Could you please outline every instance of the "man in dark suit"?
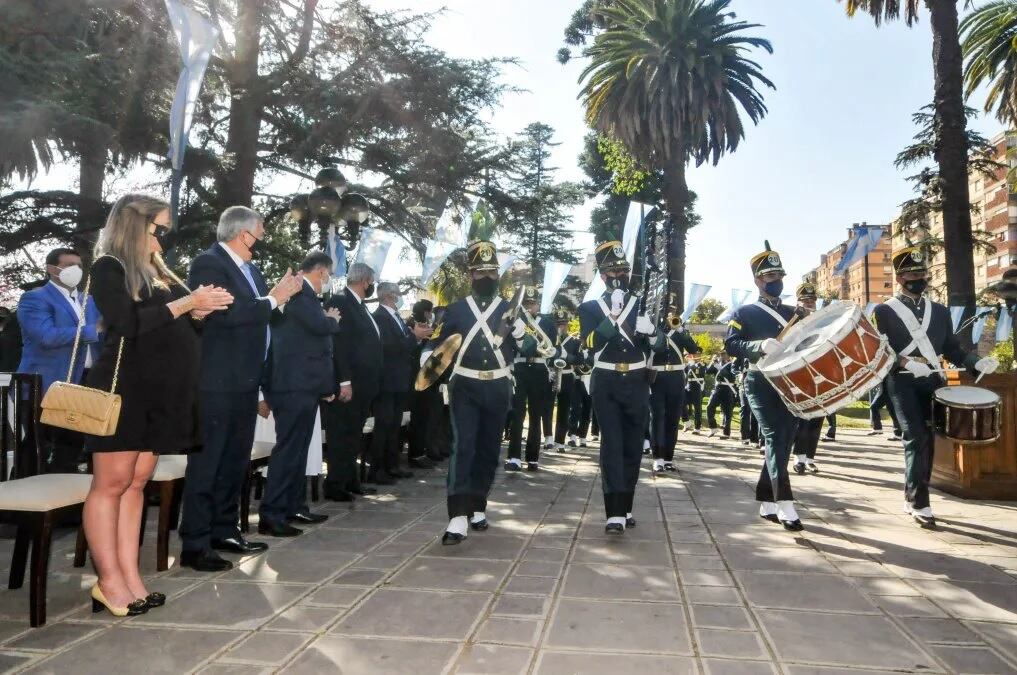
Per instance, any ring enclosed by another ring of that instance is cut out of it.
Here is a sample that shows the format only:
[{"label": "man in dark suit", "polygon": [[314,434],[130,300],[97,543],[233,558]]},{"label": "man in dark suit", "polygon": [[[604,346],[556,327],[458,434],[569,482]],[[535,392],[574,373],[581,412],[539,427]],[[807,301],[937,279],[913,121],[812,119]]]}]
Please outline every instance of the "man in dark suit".
[{"label": "man in dark suit", "polygon": [[327,254],[318,251],[310,253],[302,264],[303,288],[286,303],[282,319],[274,323],[272,329],[272,367],[265,398],[274,413],[277,441],[270,458],[265,494],[260,506],[259,533],[274,536],[296,536],[302,532],[289,522],[311,524],[323,522],[328,516],[311,513],[306,500],[305,466],[320,400],[333,401],[337,386],[332,370],[332,336],[339,332],[340,313],[337,309],[323,310],[319,295],[329,279],[332,261]]},{"label": "man in dark suit", "polygon": [[374,428],[370,459],[371,468],[367,481],[384,485],[393,483],[395,478],[411,478],[413,473],[399,469],[402,412],[408,407],[411,384],[419,359],[418,349],[420,341],[430,337],[432,330],[426,324],[415,324],[411,330],[398,313],[397,306],[401,294],[396,283],[380,283],[378,287],[379,306],[373,315],[381,334],[384,367],[381,374],[380,391],[373,405]]},{"label": "man in dark suit", "polygon": [[382,347],[380,330],[374,318],[364,304],[364,300],[372,296],[375,288],[375,274],[371,267],[362,263],[354,263],[349,268],[346,288],[328,301],[329,308],[337,308],[342,316],[340,332],[333,337],[333,357],[335,377],[340,386],[337,398],[325,406],[325,417],[328,471],[324,484],[324,496],[334,501],[352,501],[355,495],[373,494],[376,490],[361,485],[357,461],[361,454],[363,426],[370,414],[372,405],[380,389],[382,366]]},{"label": "man in dark suit", "polygon": [[246,207],[236,206],[224,210],[217,227],[218,243],[195,258],[190,268],[189,285],[193,288],[208,284],[228,290],[235,300],[227,310],[209,314],[203,331],[199,391],[203,449],[188,458],[179,531],[183,545],[180,565],[202,571],[223,571],[233,565],[215,553],[216,549],[245,554],[268,549],[265,543],[246,541],[238,527],[240,488],[251,457],[258,403],[258,393],[265,374],[270,342],[269,322],[296,292],[301,290],[302,279],[289,271],[270,292],[259,270],[251,262],[266,233],[261,215]]},{"label": "man in dark suit", "polygon": [[[409,437],[408,462],[409,467],[425,469],[433,468],[437,462],[443,459],[437,448],[433,431],[438,423],[438,417],[444,414],[444,406],[441,393],[436,385],[421,391],[411,390],[411,417],[408,432]],[[434,325],[433,303],[427,299],[415,302],[412,311],[412,322],[414,327],[421,325],[430,330]],[[420,355],[426,343],[422,341],[414,351],[413,358],[414,380],[419,367]]]}]

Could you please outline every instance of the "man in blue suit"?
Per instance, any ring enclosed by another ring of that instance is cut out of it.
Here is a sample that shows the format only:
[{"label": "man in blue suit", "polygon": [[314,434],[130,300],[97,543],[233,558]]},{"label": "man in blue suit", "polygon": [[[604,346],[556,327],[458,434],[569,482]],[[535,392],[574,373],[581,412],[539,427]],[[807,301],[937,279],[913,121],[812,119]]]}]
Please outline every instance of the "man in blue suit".
[{"label": "man in blue suit", "polygon": [[271,291],[251,260],[262,245],[265,232],[262,216],[248,207],[236,206],[224,210],[217,226],[217,243],[194,259],[190,268],[189,285],[193,288],[209,284],[228,290],[235,300],[227,310],[210,314],[204,325],[199,383],[203,450],[189,456],[182,504],[183,510],[179,531],[183,544],[180,565],[202,571],[222,571],[232,568],[232,563],[217,554],[217,550],[244,554],[265,551],[267,544],[247,541],[239,531],[239,505],[240,491],[252,450],[258,403],[258,393],[266,373],[270,342],[269,323],[294,294],[301,290],[302,279],[289,271]]},{"label": "man in blue suit", "polygon": [[[49,252],[46,258],[46,268],[49,281],[42,286],[26,293],[21,298],[17,312],[23,340],[22,357],[17,372],[41,374],[43,394],[54,381],[67,381],[75,335],[84,310],[85,321],[77,354],[71,372],[70,382],[77,383],[81,381],[83,372],[97,356],[100,315],[93,301],[82,298],[78,290],[83,275],[80,255],[72,249],[59,247]],[[42,446],[49,472],[73,472],[77,470],[82,448],[82,439],[80,434],[48,426],[42,429]]]},{"label": "man in blue suit", "polygon": [[302,264],[303,288],[286,304],[282,319],[272,326],[272,365],[266,399],[274,414],[277,441],[270,458],[266,491],[260,506],[259,534],[285,537],[299,535],[302,531],[288,523],[293,522],[312,524],[326,520],[328,516],[311,513],[306,501],[305,466],[320,400],[332,401],[338,388],[332,369],[332,336],[339,332],[340,312],[334,308],[325,313],[318,297],[329,279],[332,261],[327,254],[317,251],[309,254]]}]

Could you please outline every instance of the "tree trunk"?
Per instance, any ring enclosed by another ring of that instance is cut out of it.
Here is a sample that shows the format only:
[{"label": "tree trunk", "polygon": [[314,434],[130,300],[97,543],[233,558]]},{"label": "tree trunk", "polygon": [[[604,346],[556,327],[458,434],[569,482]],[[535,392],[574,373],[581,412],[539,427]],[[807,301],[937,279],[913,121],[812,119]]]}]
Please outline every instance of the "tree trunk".
[{"label": "tree trunk", "polygon": [[[942,184],[944,235],[948,305],[965,307],[974,312],[975,297],[973,245],[968,178],[968,152],[963,98],[962,55],[958,30],[958,12],[955,0],[925,0],[930,11],[933,37],[933,59],[935,75],[935,91],[934,100],[938,146],[935,152]],[[959,337],[970,345],[971,332],[970,327]]]},{"label": "tree trunk", "polygon": [[679,314],[684,310],[685,294],[685,275],[687,235],[689,224],[686,216],[690,195],[686,179],[686,167],[684,162],[676,163],[665,171],[664,199],[669,213],[670,225],[670,239],[668,247],[668,305]]},{"label": "tree trunk", "polygon": [[258,75],[261,25],[264,0],[246,0],[237,4],[236,41],[234,59],[229,69],[230,105],[230,122],[226,145],[226,158],[219,177],[220,206],[224,208],[235,205],[251,206],[257,163],[257,145],[261,124],[262,95]]},{"label": "tree trunk", "polygon": [[108,143],[97,139],[93,142],[84,143],[80,151],[79,164],[79,196],[80,200],[77,227],[77,232],[74,237],[76,246],[87,265],[91,256],[91,250],[103,225],[103,188],[106,166]]}]

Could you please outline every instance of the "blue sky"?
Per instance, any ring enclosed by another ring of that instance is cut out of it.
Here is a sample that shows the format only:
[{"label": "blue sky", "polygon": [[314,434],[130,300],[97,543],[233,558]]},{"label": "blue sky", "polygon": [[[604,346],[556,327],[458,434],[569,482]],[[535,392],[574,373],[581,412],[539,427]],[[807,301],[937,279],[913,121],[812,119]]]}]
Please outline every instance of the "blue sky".
[{"label": "blue sky", "polygon": [[[750,128],[738,152],[722,159],[718,166],[691,169],[689,181],[700,197],[698,207],[704,223],[690,234],[687,280],[714,286],[713,294],[727,303],[730,287],[751,287],[747,261],[767,237],[782,254],[789,273],[794,279],[818,264],[819,255],[838,244],[851,222],[887,223],[896,213],[898,204],[911,196],[910,187],[892,165],[895,154],[915,133],[909,115],[932,99],[931,37],[926,14],[913,30],[899,23],[876,28],[866,16],[847,20],[841,3],[830,0],[735,0],[732,6],[742,20],[764,24],[751,32],[772,41],[775,54],[760,53],[758,59],[777,89],[765,94],[770,113],[758,127]],[[527,91],[509,96],[491,118],[496,130],[511,135],[533,120],[554,125],[561,143],[554,157],[562,178],[581,179],[576,162],[586,128],[576,94],[580,63],[562,67],[555,60],[563,29],[578,3],[565,0],[515,0],[508,2],[467,0],[369,0],[375,9],[449,9],[436,19],[428,41],[454,55],[466,57],[514,56],[521,65],[506,72],[505,81]],[[572,228],[586,232],[590,205],[576,212]],[[975,126],[990,137],[1002,129],[993,119],[981,119]],[[588,235],[576,234],[576,247],[588,251],[592,243]]]}]

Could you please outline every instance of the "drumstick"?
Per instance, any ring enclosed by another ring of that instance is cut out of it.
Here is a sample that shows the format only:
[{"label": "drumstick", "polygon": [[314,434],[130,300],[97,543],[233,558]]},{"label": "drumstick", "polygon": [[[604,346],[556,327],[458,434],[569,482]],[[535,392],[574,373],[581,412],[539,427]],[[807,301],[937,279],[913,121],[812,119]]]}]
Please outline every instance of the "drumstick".
[{"label": "drumstick", "polygon": [[795,325],[796,322],[802,318],[802,314],[796,313],[792,318],[785,326],[775,338],[777,341],[781,341],[790,328]]}]

